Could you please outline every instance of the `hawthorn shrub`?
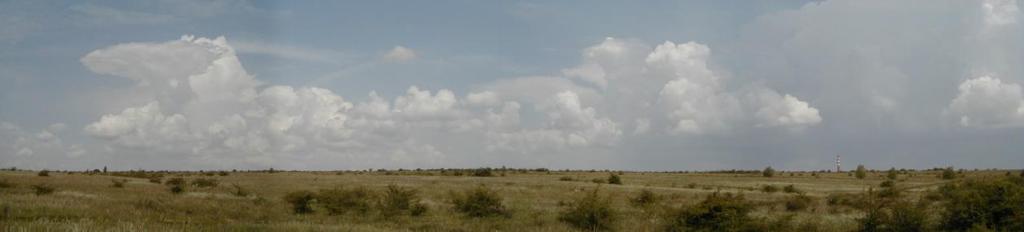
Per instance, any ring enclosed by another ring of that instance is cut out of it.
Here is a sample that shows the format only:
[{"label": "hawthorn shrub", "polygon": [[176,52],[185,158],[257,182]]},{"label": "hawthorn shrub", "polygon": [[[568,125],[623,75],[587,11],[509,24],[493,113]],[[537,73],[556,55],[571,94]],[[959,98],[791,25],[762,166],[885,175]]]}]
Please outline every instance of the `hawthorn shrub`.
[{"label": "hawthorn shrub", "polygon": [[616,219],[616,213],[612,207],[610,199],[600,196],[597,187],[592,191],[588,192],[585,196],[567,204],[567,208],[559,214],[558,220],[567,223],[579,229],[594,231],[603,231],[610,230]]},{"label": "hawthorn shrub", "polygon": [[196,187],[203,188],[207,188],[214,187],[218,186],[219,182],[218,181],[214,179],[204,178],[199,178],[192,180],[191,185]]},{"label": "hawthorn shrub", "polygon": [[454,210],[467,216],[472,217],[510,216],[510,211],[504,206],[502,197],[498,195],[498,193],[482,185],[481,186],[464,192],[460,194],[459,193],[451,192],[452,197],[451,201]]},{"label": "hawthorn shrub", "polygon": [[657,195],[651,191],[647,189],[643,189],[638,193],[636,197],[630,199],[630,202],[635,206],[639,207],[643,207],[655,204],[659,200]]},{"label": "hawthorn shrub", "polygon": [[621,177],[617,174],[612,173],[608,178],[607,181],[610,184],[622,185]]},{"label": "hawthorn shrub", "polygon": [[942,214],[941,221],[941,227],[946,230],[955,231],[961,231],[975,228],[985,228],[997,231],[1024,231],[1024,178],[1016,177],[1011,177],[992,180],[970,180],[959,183],[951,183],[939,188],[945,202],[945,210]]},{"label": "hawthorn shrub", "polygon": [[316,196],[317,201],[325,208],[330,215],[342,215],[350,212],[354,212],[360,214],[365,214],[371,210],[373,203],[376,199],[376,196],[369,190],[362,187],[347,189],[340,188],[328,189],[320,189]]},{"label": "hawthorn shrub", "polygon": [[291,204],[293,212],[297,214],[303,214],[312,213],[313,209],[311,203],[315,200],[315,195],[313,192],[305,190],[301,190],[288,193],[283,198],[287,203]]},{"label": "hawthorn shrub", "polygon": [[379,203],[382,216],[388,217],[397,215],[408,214],[412,216],[420,216],[426,213],[427,209],[426,205],[422,204],[418,195],[418,191],[414,189],[401,187],[393,185],[389,185],[385,191]]},{"label": "hawthorn shrub", "polygon": [[790,212],[803,211],[812,206],[815,200],[811,197],[803,194],[797,194],[799,195],[794,195],[785,200],[785,209]]},{"label": "hawthorn shrub", "polygon": [[709,195],[701,202],[696,205],[689,207],[683,207],[669,213],[666,219],[667,223],[664,227],[664,231],[674,232],[691,231],[755,231],[754,219],[748,215],[754,208],[753,204],[746,201],[742,195],[734,195],[730,193],[721,194],[716,192]]},{"label": "hawthorn shrub", "polygon": [[36,184],[38,185],[33,185],[31,186],[34,192],[34,194],[38,196],[51,194],[55,191],[55,187],[52,186],[47,184]]},{"label": "hawthorn shrub", "polygon": [[800,191],[793,185],[791,184],[783,187],[783,192],[788,193],[800,193]]}]

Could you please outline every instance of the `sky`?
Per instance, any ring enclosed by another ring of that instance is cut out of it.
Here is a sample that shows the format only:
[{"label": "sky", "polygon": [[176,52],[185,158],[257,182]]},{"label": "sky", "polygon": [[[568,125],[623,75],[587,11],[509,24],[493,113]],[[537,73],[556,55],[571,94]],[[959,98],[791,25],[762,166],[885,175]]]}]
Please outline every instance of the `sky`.
[{"label": "sky", "polygon": [[310,170],[401,168],[541,167],[559,169],[678,170],[758,169],[831,170],[838,154],[845,165],[863,164],[870,168],[908,167],[1019,168],[1024,164],[1024,23],[1016,0],[960,0],[694,1],[359,1],[291,2],[234,0],[158,1],[0,1],[0,167],[71,170],[108,167],[114,170],[285,169]]}]

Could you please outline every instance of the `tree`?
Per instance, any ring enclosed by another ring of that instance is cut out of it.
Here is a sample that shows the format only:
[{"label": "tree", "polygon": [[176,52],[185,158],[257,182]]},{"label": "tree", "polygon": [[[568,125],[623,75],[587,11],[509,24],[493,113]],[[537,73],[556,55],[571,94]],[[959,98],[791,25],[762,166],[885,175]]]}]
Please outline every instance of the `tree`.
[{"label": "tree", "polygon": [[775,171],[771,166],[767,166],[762,172],[762,175],[765,177],[772,177],[775,175]]},{"label": "tree", "polygon": [[857,179],[864,179],[866,176],[866,170],[864,166],[862,165],[858,165],[855,172],[855,175]]}]

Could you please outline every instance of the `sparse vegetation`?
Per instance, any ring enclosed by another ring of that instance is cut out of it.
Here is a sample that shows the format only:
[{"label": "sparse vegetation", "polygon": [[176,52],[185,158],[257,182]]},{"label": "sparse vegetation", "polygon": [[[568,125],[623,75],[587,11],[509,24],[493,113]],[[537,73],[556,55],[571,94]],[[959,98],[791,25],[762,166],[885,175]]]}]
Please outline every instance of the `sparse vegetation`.
[{"label": "sparse vegetation", "polygon": [[216,187],[219,183],[218,181],[214,179],[204,178],[198,178],[193,180],[192,179],[191,185],[195,187],[201,188],[205,188]]},{"label": "sparse vegetation", "polygon": [[804,194],[798,194],[790,197],[786,199],[785,204],[785,209],[788,211],[803,211],[810,207],[814,202],[813,198]]},{"label": "sparse vegetation", "polygon": [[788,193],[800,193],[801,191],[797,189],[794,185],[791,184],[783,187],[783,192]]},{"label": "sparse vegetation", "polygon": [[943,180],[951,180],[956,178],[957,177],[957,173],[954,171],[953,167],[948,167],[942,170],[941,177]]},{"label": "sparse vegetation", "polygon": [[111,187],[118,188],[124,188],[124,184],[128,181],[126,180],[121,180],[113,179],[111,180],[112,184]]}]

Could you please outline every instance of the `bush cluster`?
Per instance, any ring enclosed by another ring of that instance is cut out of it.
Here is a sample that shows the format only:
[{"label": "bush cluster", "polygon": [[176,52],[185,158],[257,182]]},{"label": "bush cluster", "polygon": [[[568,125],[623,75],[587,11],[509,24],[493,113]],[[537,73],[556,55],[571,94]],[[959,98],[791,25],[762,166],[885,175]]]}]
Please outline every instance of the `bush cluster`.
[{"label": "bush cluster", "polygon": [[36,184],[38,185],[33,185],[31,186],[34,192],[34,194],[38,196],[51,194],[55,191],[55,187],[52,186],[47,184]]},{"label": "bush cluster", "polygon": [[610,184],[622,185],[622,181],[620,175],[612,173],[608,178],[607,181]]},{"label": "bush cluster", "polygon": [[219,183],[218,181],[214,179],[204,178],[199,178],[192,180],[191,185],[195,187],[204,188],[216,187]]},{"label": "bush cluster", "polygon": [[640,207],[645,207],[657,203],[659,197],[651,191],[647,189],[643,189],[638,193],[636,197],[631,198],[630,201],[633,205]]},{"label": "bush cluster", "polygon": [[747,231],[751,230],[753,219],[748,214],[755,208],[752,204],[746,201],[742,195],[736,195],[729,193],[722,194],[717,192],[706,197],[703,201],[692,207],[684,207],[676,210],[668,215],[666,219],[665,231],[675,232],[688,231]]},{"label": "bush cluster", "polygon": [[810,207],[814,204],[814,200],[812,197],[802,194],[798,194],[790,197],[785,200],[785,209],[792,212],[799,211],[803,211]]},{"label": "bush cluster", "polygon": [[405,214],[408,214],[412,216],[420,216],[427,212],[427,207],[421,203],[418,193],[415,189],[401,187],[393,185],[389,185],[385,191],[380,201],[379,206],[382,215],[388,217]]}]

